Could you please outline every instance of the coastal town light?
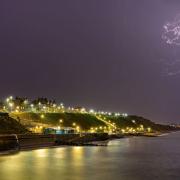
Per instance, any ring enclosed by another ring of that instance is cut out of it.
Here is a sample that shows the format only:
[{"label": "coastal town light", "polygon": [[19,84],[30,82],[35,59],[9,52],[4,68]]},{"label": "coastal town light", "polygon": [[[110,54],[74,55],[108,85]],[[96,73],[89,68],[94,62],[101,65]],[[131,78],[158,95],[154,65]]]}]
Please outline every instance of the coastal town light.
[{"label": "coastal town light", "polygon": [[152,131],[151,127],[148,127],[147,130],[149,133]]},{"label": "coastal town light", "polygon": [[24,103],[26,106],[28,104],[28,100],[25,100]]},{"label": "coastal town light", "polygon": [[115,113],[116,118],[118,116],[120,115],[117,113]]},{"label": "coastal town light", "polygon": [[13,98],[13,96],[10,96],[9,99],[12,100]]},{"label": "coastal town light", "polygon": [[89,112],[91,113],[93,113],[96,112],[92,109],[91,108]]},{"label": "coastal town light", "polygon": [[76,128],[77,132],[80,132],[80,127],[78,125]]},{"label": "coastal town light", "polygon": [[125,133],[125,130],[123,129],[121,129],[122,133]]},{"label": "coastal town light", "polygon": [[45,118],[45,115],[43,114],[42,113],[40,117],[43,119]]},{"label": "coastal town light", "polygon": [[84,109],[83,107],[81,110],[82,113],[86,111],[85,107]]},{"label": "coastal town light", "polygon": [[11,100],[8,98],[7,97],[6,102],[9,102]]},{"label": "coastal town light", "polygon": [[9,105],[11,108],[15,105],[13,103],[9,103]]},{"label": "coastal town light", "polygon": [[137,122],[135,120],[131,120],[133,121],[131,122],[135,124]]}]

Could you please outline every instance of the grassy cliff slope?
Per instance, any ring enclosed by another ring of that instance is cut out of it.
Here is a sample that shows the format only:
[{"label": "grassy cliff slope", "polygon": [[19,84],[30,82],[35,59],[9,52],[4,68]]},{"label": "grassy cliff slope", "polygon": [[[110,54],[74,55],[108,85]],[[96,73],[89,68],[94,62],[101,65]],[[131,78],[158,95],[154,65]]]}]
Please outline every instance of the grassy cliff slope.
[{"label": "grassy cliff slope", "polygon": [[28,133],[28,130],[22,125],[17,121],[14,119],[8,116],[10,115],[6,114],[0,113],[0,134],[23,134]]}]

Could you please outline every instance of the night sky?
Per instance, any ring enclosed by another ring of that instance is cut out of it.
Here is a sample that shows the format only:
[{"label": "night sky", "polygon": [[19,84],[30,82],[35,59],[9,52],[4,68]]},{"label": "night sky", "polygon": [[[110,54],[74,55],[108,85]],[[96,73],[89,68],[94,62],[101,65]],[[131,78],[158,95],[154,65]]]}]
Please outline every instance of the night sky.
[{"label": "night sky", "polygon": [[[180,13],[180,0],[66,0],[33,0],[29,1],[23,0],[0,0],[0,79],[1,83],[0,90],[0,96],[2,99],[11,94],[21,96],[26,96],[30,98],[41,96],[45,96],[49,98],[56,98],[59,102],[63,102],[68,106],[74,106],[78,105],[99,110],[105,110],[123,112],[140,115],[144,116],[158,122],[175,122],[180,123],[180,74],[171,74],[167,73],[167,64],[172,62],[180,57],[180,46],[178,47],[167,45],[162,39],[163,25],[168,21],[172,20],[176,15]],[[175,65],[176,70],[180,69],[180,63]]]}]

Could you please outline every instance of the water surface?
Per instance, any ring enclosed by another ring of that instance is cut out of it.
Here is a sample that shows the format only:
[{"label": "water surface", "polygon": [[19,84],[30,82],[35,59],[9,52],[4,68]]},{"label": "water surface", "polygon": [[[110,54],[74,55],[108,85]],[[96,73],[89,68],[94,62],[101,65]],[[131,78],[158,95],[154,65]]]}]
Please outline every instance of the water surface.
[{"label": "water surface", "polygon": [[59,180],[57,179],[66,180],[114,180],[112,179],[126,180],[180,180],[180,133],[174,133],[167,136],[163,136],[158,138],[152,138],[142,137],[128,138],[112,141],[110,142],[108,147],[64,147],[49,149],[45,149],[21,152],[14,155],[0,157],[0,180]]}]

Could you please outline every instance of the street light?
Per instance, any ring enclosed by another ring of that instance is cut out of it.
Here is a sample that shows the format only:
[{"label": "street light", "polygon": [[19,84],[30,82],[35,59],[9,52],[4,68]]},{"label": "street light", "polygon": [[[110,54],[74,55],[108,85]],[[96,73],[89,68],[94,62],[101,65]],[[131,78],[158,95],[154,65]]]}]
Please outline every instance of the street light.
[{"label": "street light", "polygon": [[29,105],[31,106],[32,109],[34,106],[34,104]]},{"label": "street light", "polygon": [[92,108],[89,112],[93,114],[95,112]]},{"label": "street light", "polygon": [[149,133],[152,131],[151,127],[148,127],[147,129]]},{"label": "street light", "polygon": [[44,113],[43,115],[42,113],[41,118],[44,119],[45,117]]},{"label": "street light", "polygon": [[9,103],[9,105],[11,108],[15,105],[13,103]]},{"label": "street light", "polygon": [[13,96],[8,97],[12,100],[13,98]]},{"label": "street light", "polygon": [[26,106],[28,104],[28,100],[25,100],[24,103]]},{"label": "street light", "polygon": [[63,120],[61,119],[58,121],[61,123],[63,123]]},{"label": "street light", "polygon": [[11,108],[11,112],[14,105],[13,103],[9,103],[9,107]]},{"label": "street light", "polygon": [[78,125],[76,128],[77,132],[80,132],[80,127]]}]

